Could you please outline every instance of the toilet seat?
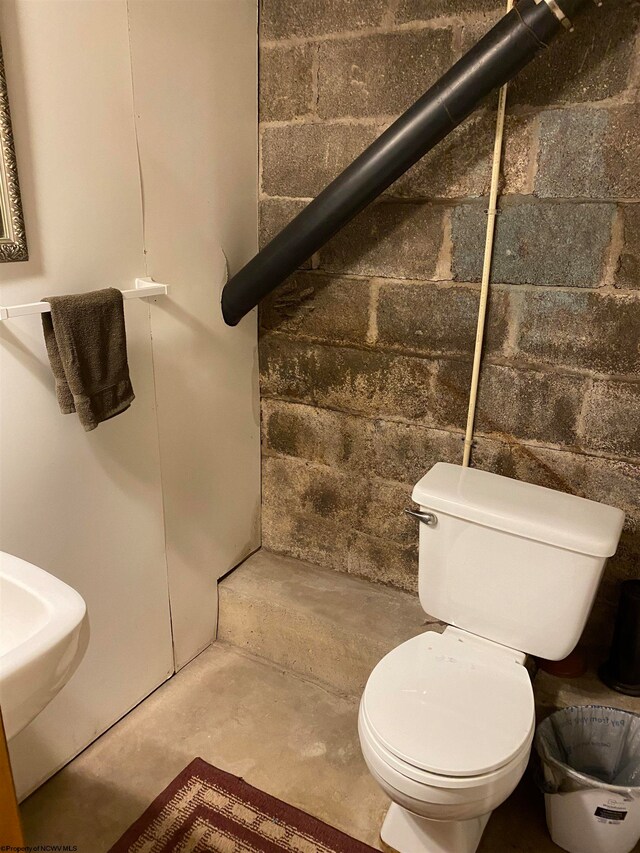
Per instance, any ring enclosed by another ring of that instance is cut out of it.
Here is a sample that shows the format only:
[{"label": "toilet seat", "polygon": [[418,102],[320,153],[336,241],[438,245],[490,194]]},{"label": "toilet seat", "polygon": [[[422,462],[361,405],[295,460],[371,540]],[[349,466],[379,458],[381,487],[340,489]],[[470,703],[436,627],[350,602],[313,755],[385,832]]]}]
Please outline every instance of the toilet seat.
[{"label": "toilet seat", "polygon": [[532,684],[518,652],[448,627],[443,634],[428,632],[403,643],[384,657],[373,670],[364,691],[361,708],[363,724],[368,729],[372,745],[398,760],[397,769],[406,776],[411,776],[411,768],[442,779],[444,784],[455,783],[455,777],[483,777],[513,762],[530,744],[535,718]]},{"label": "toilet seat", "polygon": [[426,771],[404,761],[385,748],[378,740],[367,720],[362,702],[359,711],[358,725],[361,742],[365,741],[372,753],[394,774],[400,774],[414,793],[422,786],[428,786],[432,788],[444,788],[462,793],[471,789],[497,785],[503,779],[511,774],[514,767],[519,764],[523,757],[528,758],[535,733],[535,720],[532,724],[530,732],[518,753],[506,764],[490,772],[476,776],[445,776]]}]

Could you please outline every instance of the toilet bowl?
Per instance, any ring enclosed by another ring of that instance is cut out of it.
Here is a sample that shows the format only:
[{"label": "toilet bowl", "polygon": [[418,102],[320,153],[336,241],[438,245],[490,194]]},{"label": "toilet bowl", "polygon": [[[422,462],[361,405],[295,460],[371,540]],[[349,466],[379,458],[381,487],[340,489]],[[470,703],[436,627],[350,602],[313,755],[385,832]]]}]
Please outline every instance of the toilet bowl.
[{"label": "toilet bowl", "polygon": [[607,557],[615,552],[625,515],[616,508],[476,469],[438,463],[417,483],[412,495],[420,510],[410,512],[420,520],[418,590],[423,610],[448,624],[442,635],[432,631],[410,639],[387,654],[371,672],[360,703],[358,727],[363,755],[369,770],[392,801],[381,831],[382,841],[400,853],[475,853],[491,812],[511,794],[526,768],[535,727],[533,688],[525,664],[527,654],[559,661],[573,650],[584,628]]},{"label": "toilet bowl", "polygon": [[369,770],[398,809],[391,809],[380,834],[387,846],[405,853],[440,851],[474,852],[490,813],[513,791],[526,768],[535,727],[533,692],[522,654],[450,627],[441,634],[429,632],[405,642],[382,659],[370,675],[361,700],[358,726],[362,751]]}]

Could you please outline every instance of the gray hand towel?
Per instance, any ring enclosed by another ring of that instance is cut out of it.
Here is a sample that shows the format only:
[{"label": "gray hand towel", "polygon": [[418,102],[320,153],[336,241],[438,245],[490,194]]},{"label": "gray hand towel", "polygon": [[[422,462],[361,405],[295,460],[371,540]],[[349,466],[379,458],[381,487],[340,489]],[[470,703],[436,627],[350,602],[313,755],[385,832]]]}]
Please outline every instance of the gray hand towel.
[{"label": "gray hand towel", "polygon": [[113,288],[79,294],[44,298],[51,306],[51,312],[42,315],[44,336],[51,367],[55,378],[57,399],[62,413],[77,412],[84,429],[88,431],[95,429],[99,423],[121,413],[129,407],[134,398],[128,367],[122,292]]}]

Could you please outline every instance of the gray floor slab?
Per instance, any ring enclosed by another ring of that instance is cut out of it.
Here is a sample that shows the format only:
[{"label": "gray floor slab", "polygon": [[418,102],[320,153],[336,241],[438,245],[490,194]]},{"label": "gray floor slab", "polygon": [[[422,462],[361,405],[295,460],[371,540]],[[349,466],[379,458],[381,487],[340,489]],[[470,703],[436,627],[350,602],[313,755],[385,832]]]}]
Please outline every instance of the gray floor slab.
[{"label": "gray floor slab", "polygon": [[28,844],[76,844],[80,853],[103,853],[192,758],[199,757],[373,845],[388,802],[368,773],[361,756],[357,736],[357,703],[216,643],[178,673],[23,803],[22,812]]},{"label": "gray floor slab", "polygon": [[[300,808],[379,849],[378,833],[388,802],[367,771],[360,753],[356,726],[357,700],[336,694],[218,642],[160,688],[22,804],[22,811],[28,844],[76,844],[79,853],[103,853],[183,767],[197,756]],[[549,840],[544,823],[542,797],[527,777],[511,798],[492,816],[478,853],[552,853],[559,849]]]}]

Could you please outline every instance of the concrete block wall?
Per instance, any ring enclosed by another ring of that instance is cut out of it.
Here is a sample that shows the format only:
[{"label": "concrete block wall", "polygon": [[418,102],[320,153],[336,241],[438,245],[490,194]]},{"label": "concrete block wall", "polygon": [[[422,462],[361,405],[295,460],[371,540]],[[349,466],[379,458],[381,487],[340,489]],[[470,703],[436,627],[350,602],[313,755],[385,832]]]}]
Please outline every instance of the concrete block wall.
[{"label": "concrete block wall", "polygon": [[[290,278],[262,307],[260,341],[263,449],[263,544],[269,549],[410,591],[417,589],[416,525],[402,514],[414,483],[436,460],[460,462],[476,323],[495,117],[493,98]],[[610,561],[585,640],[596,645],[608,642],[619,580],[640,574],[640,85],[639,4],[630,0],[608,0],[603,8],[594,8],[510,87],[487,338],[480,386],[474,466],[618,505],[627,512],[627,523],[618,555]],[[260,59],[261,240],[266,241],[327,184],[501,15],[503,3],[483,0],[261,0]]]}]

